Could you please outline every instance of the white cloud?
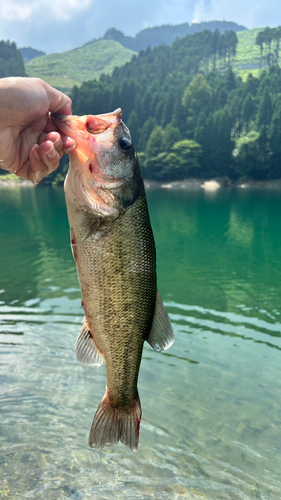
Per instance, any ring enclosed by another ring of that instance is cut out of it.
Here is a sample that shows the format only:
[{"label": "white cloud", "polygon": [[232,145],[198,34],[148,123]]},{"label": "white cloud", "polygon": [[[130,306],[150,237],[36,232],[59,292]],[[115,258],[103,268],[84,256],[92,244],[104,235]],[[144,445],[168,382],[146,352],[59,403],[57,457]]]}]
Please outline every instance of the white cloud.
[{"label": "white cloud", "polygon": [[10,21],[16,21],[18,20],[23,21],[28,19],[31,15],[34,7],[34,3],[30,2],[24,2],[20,4],[17,2],[6,0],[2,0],[0,7],[0,15],[2,19]]},{"label": "white cloud", "polygon": [[[79,12],[83,12],[89,9],[92,4],[94,3],[93,0],[55,0],[52,4],[52,9],[54,13],[57,18],[65,20],[65,21],[70,19]],[[49,5],[49,0],[47,0],[43,3],[46,3],[46,6]]]},{"label": "white cloud", "polygon": [[170,0],[123,0],[121,2],[114,0],[0,0],[0,35],[2,39],[9,39],[16,42],[19,47],[30,46],[48,52],[59,52],[78,47],[93,39],[102,36],[109,28],[114,27],[122,31],[127,35],[134,35],[146,27],[167,24],[176,24],[198,22],[213,20],[224,20],[233,21],[248,27],[276,26],[280,22],[280,0],[225,0],[174,0],[172,4]]},{"label": "white cloud", "polygon": [[67,21],[71,19],[77,12],[82,12],[88,9],[94,1],[92,0],[57,0],[53,1],[45,0],[28,0],[24,1],[20,0],[1,0],[0,9],[0,15],[2,20],[13,21],[23,21],[30,20],[38,14],[42,16],[42,19],[51,17],[52,15],[56,19]]},{"label": "white cloud", "polygon": [[214,20],[217,19],[222,20],[224,19],[236,22],[250,28],[268,26],[277,26],[279,17],[280,5],[280,0],[262,0],[258,1],[250,0],[245,4],[245,0],[211,0],[206,2],[206,0],[199,0],[195,5],[193,22],[199,23],[198,22]]}]

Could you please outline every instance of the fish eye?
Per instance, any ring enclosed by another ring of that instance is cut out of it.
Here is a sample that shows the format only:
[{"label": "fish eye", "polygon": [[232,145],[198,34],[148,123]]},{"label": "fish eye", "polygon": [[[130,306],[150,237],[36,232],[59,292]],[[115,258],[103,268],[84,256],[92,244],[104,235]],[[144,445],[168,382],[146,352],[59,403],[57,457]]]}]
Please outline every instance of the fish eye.
[{"label": "fish eye", "polygon": [[123,151],[129,151],[132,145],[132,143],[127,137],[123,137],[122,139],[121,137],[120,143],[119,141],[120,146]]}]

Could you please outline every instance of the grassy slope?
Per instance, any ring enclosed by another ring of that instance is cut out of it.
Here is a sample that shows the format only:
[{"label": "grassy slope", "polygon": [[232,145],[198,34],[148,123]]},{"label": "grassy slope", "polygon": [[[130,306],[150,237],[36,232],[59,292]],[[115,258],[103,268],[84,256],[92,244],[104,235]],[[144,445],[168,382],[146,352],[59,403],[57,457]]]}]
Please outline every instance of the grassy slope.
[{"label": "grassy slope", "polygon": [[260,62],[260,50],[259,46],[254,43],[259,32],[264,30],[266,28],[256,28],[254,29],[248,30],[237,33],[238,43],[236,55],[234,62],[234,66],[235,72],[241,76],[243,80],[246,79],[248,74],[252,72],[252,75],[257,77],[259,74],[259,67],[253,68],[250,66],[259,66]]},{"label": "grassy slope", "polygon": [[71,91],[73,85],[79,85],[84,81],[98,78],[102,73],[111,74],[116,66],[121,66],[130,61],[135,53],[117,42],[110,40],[101,40],[101,41],[78,48],[67,52],[51,54],[33,59],[24,66],[29,77],[40,77],[48,83],[64,91]]}]

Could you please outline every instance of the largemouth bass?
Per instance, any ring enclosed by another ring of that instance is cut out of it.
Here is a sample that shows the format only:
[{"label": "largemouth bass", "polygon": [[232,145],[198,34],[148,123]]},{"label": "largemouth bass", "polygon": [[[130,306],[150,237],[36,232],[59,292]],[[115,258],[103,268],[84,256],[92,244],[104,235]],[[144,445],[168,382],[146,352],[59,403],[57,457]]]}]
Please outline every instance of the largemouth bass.
[{"label": "largemouth bass", "polygon": [[71,237],[71,244],[80,282],[85,318],[75,346],[76,359],[83,364],[100,366],[105,360],[107,375],[107,385],[105,395],[96,411],[89,438],[89,445],[98,448],[111,445],[120,441],[135,451],[138,445],[141,416],[141,407],[137,386],[144,341],[148,342],[157,352],[166,349],[175,341],[171,324],[157,289],[155,245],[147,205],[144,186],[129,130],[122,121],[122,111],[118,109],[112,113],[95,116],[70,116],[54,115],[54,121],[62,132],[76,139],[78,148],[70,153],[70,167],[64,185]]}]

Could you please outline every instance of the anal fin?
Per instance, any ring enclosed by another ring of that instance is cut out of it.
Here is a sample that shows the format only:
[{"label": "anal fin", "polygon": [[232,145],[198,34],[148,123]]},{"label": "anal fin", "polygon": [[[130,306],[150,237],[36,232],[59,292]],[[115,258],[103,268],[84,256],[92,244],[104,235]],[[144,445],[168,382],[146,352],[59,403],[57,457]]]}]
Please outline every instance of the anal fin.
[{"label": "anal fin", "polygon": [[150,332],[148,338],[146,339],[148,343],[152,346],[155,351],[160,351],[168,349],[173,343],[175,339],[174,334],[171,323],[159,293],[157,289],[154,315]]},{"label": "anal fin", "polygon": [[85,317],[83,323],[83,324],[76,341],[75,348],[75,356],[77,361],[85,365],[96,366],[101,366],[103,362],[103,358],[97,349],[94,342],[93,337],[89,329]]}]

